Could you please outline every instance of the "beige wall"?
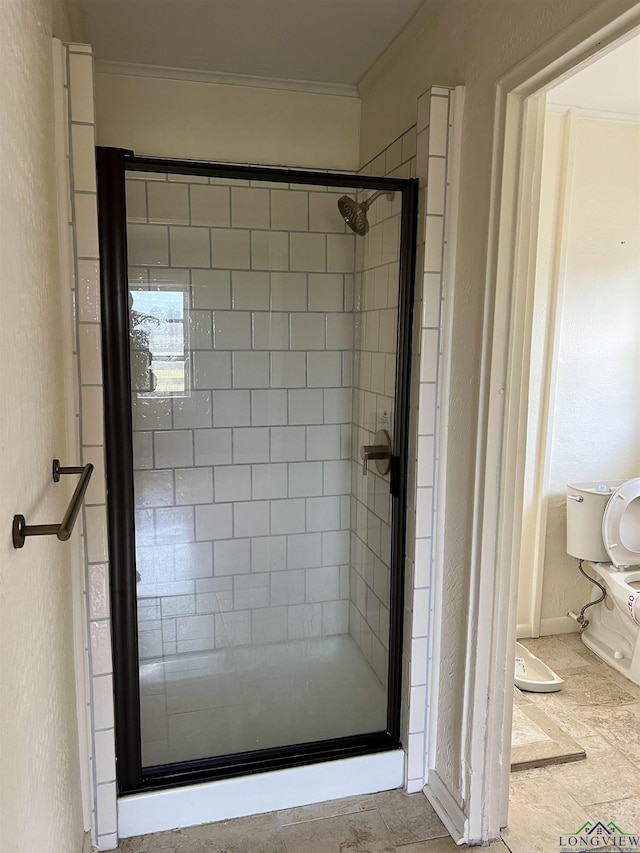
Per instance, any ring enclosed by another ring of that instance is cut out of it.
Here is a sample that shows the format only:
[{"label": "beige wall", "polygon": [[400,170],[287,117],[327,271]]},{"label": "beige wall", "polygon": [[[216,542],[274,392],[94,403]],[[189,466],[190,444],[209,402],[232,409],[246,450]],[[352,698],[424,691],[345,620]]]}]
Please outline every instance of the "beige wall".
[{"label": "beige wall", "polygon": [[[360,158],[363,163],[412,123],[417,97],[432,84],[465,84],[466,105],[463,125],[454,319],[452,332],[451,393],[449,416],[449,454],[457,463],[447,473],[446,541],[447,561],[457,565],[468,565],[470,560],[474,470],[485,288],[492,144],[496,84],[500,76],[597,3],[592,0],[482,0],[449,0],[405,48],[397,60],[371,81],[363,80]],[[614,0],[607,5],[621,12],[632,4],[624,0]]]},{"label": "beige wall", "polygon": [[[476,462],[476,455],[483,333],[486,310],[488,322],[493,311],[492,283],[487,293],[486,283],[493,131],[496,84],[501,76],[599,3],[591,0],[447,0],[394,59],[372,73],[361,85],[362,107],[360,159],[363,163],[412,123],[417,97],[431,85],[465,84],[466,91],[462,138],[459,208],[451,348],[448,447],[449,464],[446,473],[446,490],[444,552],[444,572],[458,574],[458,594],[468,586],[472,553],[472,537],[475,509],[473,501]],[[455,788],[455,776],[461,765],[462,732],[453,733],[441,744],[442,758],[438,769],[442,779]],[[453,671],[440,673],[443,680],[456,674],[461,683],[464,678],[464,661],[453,663],[451,653],[445,661]],[[609,0],[606,5],[611,19],[634,5],[628,0]],[[442,648],[451,648],[446,632],[459,633],[455,618],[443,626]],[[447,613],[448,601],[442,603]]]},{"label": "beige wall", "polygon": [[5,529],[0,541],[0,840],[0,849],[13,853],[80,851],[83,834],[75,695],[70,565],[67,545],[51,537],[29,538],[23,550],[14,550],[8,533],[13,513],[23,513],[31,524],[61,520],[68,496],[67,488],[51,484],[51,460],[66,453],[66,403],[62,389],[61,293],[58,269],[52,85],[52,17],[60,37],[72,37],[61,5],[42,0],[0,3],[0,151],[0,254],[2,269],[0,292],[4,322],[0,343],[2,417],[0,421],[0,518]]},{"label": "beige wall", "polygon": [[[550,463],[541,619],[544,634],[544,620],[564,616],[568,609],[579,609],[589,598],[589,584],[579,576],[574,559],[566,555],[566,525],[565,484],[595,480],[625,479],[640,476],[640,159],[640,124],[577,119],[573,173],[570,185],[570,211],[563,299],[560,307],[559,348],[555,369],[555,398]],[[550,116],[547,120],[556,123],[566,120],[561,116]]]},{"label": "beige wall", "polygon": [[340,170],[357,169],[360,110],[360,102],[357,98],[212,83],[99,73],[96,77],[96,101],[98,145],[132,148],[138,154],[168,157]]},{"label": "beige wall", "polygon": [[571,154],[566,150],[570,124],[561,115],[548,115],[545,123],[542,156],[540,201],[538,223],[534,302],[533,309],[531,349],[529,369],[529,405],[527,425],[525,474],[518,584],[517,637],[529,637],[537,635],[539,628],[539,601],[542,570],[540,555],[539,515],[547,511],[547,496],[540,497],[547,456],[546,437],[553,411],[548,409],[551,377],[547,368],[553,361],[552,349],[556,338],[554,324],[557,317],[558,283],[557,269],[564,223],[566,171],[564,164]]}]

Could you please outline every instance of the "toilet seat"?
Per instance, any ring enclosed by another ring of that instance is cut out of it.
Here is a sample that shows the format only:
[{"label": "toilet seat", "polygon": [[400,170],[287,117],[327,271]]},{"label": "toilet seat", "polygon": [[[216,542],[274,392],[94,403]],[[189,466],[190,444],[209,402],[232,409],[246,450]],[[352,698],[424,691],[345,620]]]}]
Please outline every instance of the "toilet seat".
[{"label": "toilet seat", "polygon": [[602,535],[606,549],[614,566],[618,568],[640,565],[640,478],[635,478],[627,481],[614,491],[610,498],[604,511],[602,522]]}]

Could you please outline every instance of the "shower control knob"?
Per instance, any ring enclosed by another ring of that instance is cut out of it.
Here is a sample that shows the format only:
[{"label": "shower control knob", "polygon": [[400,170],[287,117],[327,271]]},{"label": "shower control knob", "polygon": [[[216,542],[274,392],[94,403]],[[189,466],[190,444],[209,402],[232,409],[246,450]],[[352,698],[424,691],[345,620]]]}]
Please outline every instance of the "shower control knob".
[{"label": "shower control knob", "polygon": [[375,434],[374,440],[374,444],[361,446],[360,455],[363,461],[363,475],[367,476],[368,470],[368,464],[370,460],[375,461],[377,470],[382,476],[389,472],[391,464],[392,448],[391,436],[388,430],[382,429]]}]

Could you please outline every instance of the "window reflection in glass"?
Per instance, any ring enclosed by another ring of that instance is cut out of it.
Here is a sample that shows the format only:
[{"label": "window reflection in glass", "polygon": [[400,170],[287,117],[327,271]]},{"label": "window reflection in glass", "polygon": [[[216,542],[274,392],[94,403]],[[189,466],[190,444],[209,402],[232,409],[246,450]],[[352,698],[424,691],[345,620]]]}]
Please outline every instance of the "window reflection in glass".
[{"label": "window reflection in glass", "polygon": [[130,289],[130,329],[131,353],[132,391],[157,397],[183,395],[189,392],[187,354],[188,350],[187,327],[188,307],[186,303],[187,293],[181,290],[140,290]]}]

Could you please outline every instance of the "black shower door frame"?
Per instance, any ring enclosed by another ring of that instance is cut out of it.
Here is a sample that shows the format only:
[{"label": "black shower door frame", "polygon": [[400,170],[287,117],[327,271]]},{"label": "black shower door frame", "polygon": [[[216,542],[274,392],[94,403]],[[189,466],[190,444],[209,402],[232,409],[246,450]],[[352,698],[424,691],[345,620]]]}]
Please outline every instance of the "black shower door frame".
[{"label": "black shower door frame", "polygon": [[[120,794],[173,787],[385,751],[400,747],[405,542],[409,428],[409,405],[416,248],[418,180],[239,165],[138,156],[128,149],[97,147],[97,164],[105,423],[105,440],[113,666],[114,676],[117,783]],[[402,198],[399,269],[399,289],[395,418],[390,490],[392,499],[389,662],[386,730],[378,732],[218,757],[147,767],[142,766],[136,594],[132,427],[125,180],[127,171],[149,172],[338,187],[400,193]]]}]

